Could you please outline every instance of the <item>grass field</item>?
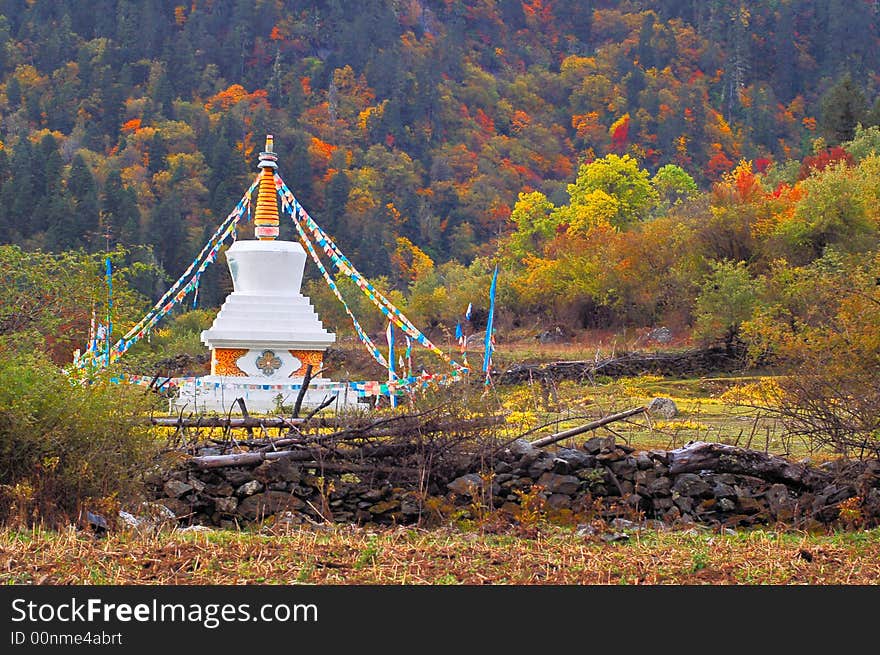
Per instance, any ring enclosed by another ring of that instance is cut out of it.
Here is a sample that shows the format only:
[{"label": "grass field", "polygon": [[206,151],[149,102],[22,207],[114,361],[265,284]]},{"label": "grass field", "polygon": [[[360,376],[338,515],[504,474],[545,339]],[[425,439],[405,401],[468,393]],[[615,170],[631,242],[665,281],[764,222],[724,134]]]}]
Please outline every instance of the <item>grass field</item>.
[{"label": "grass field", "polygon": [[0,531],[0,584],[312,584],[686,584],[816,584],[827,585],[876,584],[880,579],[880,529],[826,534],[814,534],[753,530],[730,535],[694,528],[684,531],[632,531],[627,541],[608,543],[597,537],[579,536],[575,529],[543,525],[531,535],[492,534],[449,528],[427,530],[397,528],[377,531],[358,528],[321,526],[274,534],[221,531],[187,533],[176,531],[147,536],[120,533],[98,540],[78,532]]},{"label": "grass field", "polygon": [[[600,522],[588,536],[573,525],[553,525],[538,517],[526,524],[453,520],[433,529],[313,525],[285,530],[263,526],[238,532],[225,530],[196,531],[166,530],[157,533],[113,532],[99,540],[83,532],[0,529],[0,582],[7,584],[669,584],[876,584],[880,579],[880,529],[817,533],[768,528],[719,533],[706,528],[629,530],[623,540],[609,541],[607,536],[620,531]],[[723,442],[798,458],[826,459],[834,455],[790,438],[772,417],[730,401],[730,391],[757,378],[721,376],[681,379],[642,376],[633,378],[597,380],[595,384],[562,382],[548,389],[538,384],[471,390],[487,410],[506,413],[505,438],[525,434],[532,438],[579,425],[599,416],[642,405],[659,396],[674,399],[680,414],[670,419],[641,415],[607,426],[594,434],[610,436],[639,448],[675,448],[696,440]],[[580,434],[566,446],[579,444],[594,435]],[[451,392],[447,402],[468,400]]]}]

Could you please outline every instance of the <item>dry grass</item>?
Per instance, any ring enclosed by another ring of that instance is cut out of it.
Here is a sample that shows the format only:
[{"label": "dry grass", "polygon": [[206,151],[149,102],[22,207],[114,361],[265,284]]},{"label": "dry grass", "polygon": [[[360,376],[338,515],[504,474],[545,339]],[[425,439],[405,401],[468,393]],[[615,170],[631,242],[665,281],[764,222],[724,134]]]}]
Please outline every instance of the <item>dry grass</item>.
[{"label": "dry grass", "polygon": [[[679,447],[690,441],[705,441],[725,443],[797,458],[810,457],[816,460],[827,459],[831,454],[808,442],[791,438],[786,435],[779,421],[754,409],[735,405],[727,400],[725,393],[734,387],[757,379],[753,377],[709,376],[700,378],[676,379],[647,375],[633,378],[597,380],[595,384],[564,381],[547,390],[538,383],[496,388],[498,404],[509,412],[509,425],[514,430],[525,431],[546,423],[551,424],[533,437],[573,427],[593,418],[645,404],[657,396],[670,398],[677,404],[679,415],[671,419],[641,415],[610,425],[595,432],[599,436],[616,436],[620,440],[642,449],[670,449]],[[580,435],[569,445],[576,445],[594,434]]]},{"label": "dry grass", "polygon": [[571,528],[544,526],[529,538],[512,534],[483,534],[449,527],[427,531],[401,528],[377,531],[330,526],[294,530],[281,534],[257,534],[220,531],[197,533],[171,532],[145,537],[120,532],[100,540],[76,532],[0,531],[0,584],[17,584],[473,584],[876,584],[880,577],[880,529],[818,535],[757,530],[727,536],[696,529],[673,532],[644,531],[632,533],[628,542],[606,543],[594,537],[581,537]]}]

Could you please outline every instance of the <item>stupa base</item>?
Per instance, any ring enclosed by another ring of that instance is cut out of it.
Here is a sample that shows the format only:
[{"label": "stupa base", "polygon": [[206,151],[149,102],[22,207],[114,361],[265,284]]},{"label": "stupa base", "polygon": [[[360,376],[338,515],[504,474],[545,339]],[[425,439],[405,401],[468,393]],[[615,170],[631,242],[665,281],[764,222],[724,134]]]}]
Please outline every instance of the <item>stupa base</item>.
[{"label": "stupa base", "polygon": [[[235,399],[243,398],[249,414],[289,415],[302,386],[303,378],[291,378],[283,383],[267,384],[263,378],[236,376],[232,377],[209,375],[180,383],[177,397],[171,402],[173,410],[203,414],[214,412],[221,414],[242,414],[241,408]],[[302,408],[317,407],[331,397],[336,398],[327,408],[336,410],[353,406],[358,402],[358,393],[352,389],[348,383],[314,377],[310,382],[303,399]]]}]

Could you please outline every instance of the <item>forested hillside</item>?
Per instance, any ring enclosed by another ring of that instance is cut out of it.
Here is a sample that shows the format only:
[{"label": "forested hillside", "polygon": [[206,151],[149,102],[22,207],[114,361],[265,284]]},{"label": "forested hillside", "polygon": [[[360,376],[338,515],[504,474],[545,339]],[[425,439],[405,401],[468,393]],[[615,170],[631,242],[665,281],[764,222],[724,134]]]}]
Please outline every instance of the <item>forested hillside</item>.
[{"label": "forested hillside", "polygon": [[[878,242],[878,132],[867,128],[880,123],[878,5],[866,0],[645,1],[557,0],[364,0],[359,3],[251,0],[11,0],[0,3],[0,242],[45,250],[129,248],[131,259],[152,259],[175,279],[250,184],[265,133],[273,133],[283,176],[307,209],[367,275],[385,277],[411,313],[429,323],[448,322],[484,289],[493,263],[503,262],[506,277],[499,293],[514,324],[530,313],[583,326],[672,322],[729,337],[758,305],[781,313],[791,277],[821,270],[868,271]],[[217,304],[223,296],[222,270],[202,281],[200,304]],[[721,300],[741,299],[731,317],[719,317],[717,290]]]}]

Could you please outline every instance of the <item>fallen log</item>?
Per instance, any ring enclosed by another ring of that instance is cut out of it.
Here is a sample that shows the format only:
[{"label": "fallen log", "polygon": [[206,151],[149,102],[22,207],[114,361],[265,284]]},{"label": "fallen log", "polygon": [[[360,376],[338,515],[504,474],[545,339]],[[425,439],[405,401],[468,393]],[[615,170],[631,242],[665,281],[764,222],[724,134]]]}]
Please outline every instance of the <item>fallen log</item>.
[{"label": "fallen log", "polygon": [[[162,427],[213,428],[280,428],[298,426],[306,422],[306,419],[299,418],[267,417],[263,418],[255,417],[241,418],[211,417],[192,417],[188,418],[168,417],[150,417],[149,422],[153,425]],[[315,425],[322,426],[318,423],[311,423]]]},{"label": "fallen log", "polygon": [[543,447],[557,442],[598,428],[613,422],[621,420],[648,411],[647,405],[627,410],[601,418],[578,427],[573,428],[552,434],[530,443],[536,447]]},{"label": "fallen log", "polygon": [[415,452],[418,448],[418,444],[405,442],[397,444],[382,444],[371,447],[354,448],[342,451],[317,448],[307,448],[273,451],[258,451],[220,455],[205,455],[192,457],[188,462],[200,469],[209,469],[239,466],[251,466],[267,461],[286,459],[301,463],[312,461],[333,462],[365,460],[371,458],[380,459],[384,457],[400,457]]},{"label": "fallen log", "polygon": [[773,482],[780,482],[805,488],[815,488],[820,485],[828,483],[832,476],[828,474],[803,464],[792,462],[782,457],[719,443],[696,442],[669,452],[671,460],[669,472],[673,475],[704,470],[709,470],[720,473],[744,474],[761,478]]},{"label": "fallen log", "polygon": [[236,466],[248,466],[267,461],[282,459],[290,459],[296,461],[309,461],[315,459],[316,453],[310,450],[286,450],[280,451],[239,453],[222,455],[207,455],[192,457],[190,462],[198,468],[205,469],[222,468]]}]

